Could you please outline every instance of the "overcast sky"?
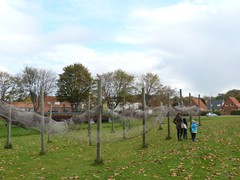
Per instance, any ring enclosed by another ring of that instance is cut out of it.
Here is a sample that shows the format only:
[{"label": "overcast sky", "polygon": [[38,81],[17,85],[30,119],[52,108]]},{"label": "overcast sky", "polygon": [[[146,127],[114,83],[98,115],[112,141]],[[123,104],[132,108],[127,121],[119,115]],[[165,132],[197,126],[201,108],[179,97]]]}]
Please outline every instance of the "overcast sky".
[{"label": "overcast sky", "polygon": [[0,0],[0,71],[6,71],[13,75],[22,71],[25,66],[49,69],[57,73],[62,73],[63,67],[76,63],[81,63],[94,75],[121,69],[134,75],[140,75],[149,72],[158,74],[163,85],[182,90],[185,97],[190,93],[194,96],[215,96],[219,93],[223,93],[233,89],[240,89],[239,73],[240,69],[240,0],[235,0],[106,0]]}]

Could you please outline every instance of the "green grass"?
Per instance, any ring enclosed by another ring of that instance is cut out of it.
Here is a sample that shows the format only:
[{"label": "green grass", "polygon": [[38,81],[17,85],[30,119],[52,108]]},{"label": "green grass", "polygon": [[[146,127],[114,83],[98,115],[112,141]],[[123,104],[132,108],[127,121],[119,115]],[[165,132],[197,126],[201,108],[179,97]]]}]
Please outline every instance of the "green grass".
[{"label": "green grass", "polygon": [[[0,150],[0,179],[110,179],[211,179],[240,179],[240,170],[240,116],[221,116],[210,118],[202,117],[196,142],[192,143],[190,139],[190,135],[188,132],[188,140],[177,141],[175,128],[171,118],[171,135],[172,139],[166,141],[167,133],[167,123],[162,125],[163,130],[158,130],[158,127],[151,129],[147,134],[146,139],[148,147],[142,150],[142,136],[133,136],[124,140],[120,137],[114,138],[103,135],[103,138],[108,138],[108,140],[103,139],[102,148],[102,153],[103,165],[93,165],[96,158],[96,138],[94,137],[93,146],[88,145],[87,128],[86,124],[75,130],[63,135],[55,135],[51,137],[52,143],[46,143],[46,155],[39,156],[40,148],[40,134],[34,131],[13,127],[12,132],[13,136],[11,140],[13,149],[3,149],[6,142],[6,127],[4,123],[0,123],[0,143],[2,147]],[[103,124],[103,131],[110,131],[110,124]],[[120,124],[116,124],[116,130],[121,130]],[[108,136],[115,136],[115,133],[108,133]],[[94,136],[96,135],[95,131],[96,125],[94,125]]]},{"label": "green grass", "polygon": [[[36,130],[30,129],[20,128],[16,126],[12,125],[11,128],[11,136],[15,137],[16,136],[24,136],[34,134],[39,134]],[[7,136],[7,125],[3,120],[1,121],[0,122],[0,138],[3,138]]]}]

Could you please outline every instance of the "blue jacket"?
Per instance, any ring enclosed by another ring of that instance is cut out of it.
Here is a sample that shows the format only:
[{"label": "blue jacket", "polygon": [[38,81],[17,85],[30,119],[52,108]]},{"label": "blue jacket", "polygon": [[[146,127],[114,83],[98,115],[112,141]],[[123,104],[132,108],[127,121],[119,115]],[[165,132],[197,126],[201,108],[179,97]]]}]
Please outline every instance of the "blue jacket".
[{"label": "blue jacket", "polygon": [[198,129],[198,124],[196,122],[192,122],[191,127],[191,132],[193,133],[197,133]]}]

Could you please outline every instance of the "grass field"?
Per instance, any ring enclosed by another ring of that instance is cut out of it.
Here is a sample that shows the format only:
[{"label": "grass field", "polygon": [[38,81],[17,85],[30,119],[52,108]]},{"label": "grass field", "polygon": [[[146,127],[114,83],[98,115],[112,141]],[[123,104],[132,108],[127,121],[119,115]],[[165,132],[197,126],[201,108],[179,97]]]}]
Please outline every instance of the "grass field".
[{"label": "grass field", "polygon": [[[92,147],[88,145],[87,136],[87,128],[83,127],[63,135],[55,135],[51,137],[52,143],[46,143],[46,155],[39,155],[41,138],[40,134],[35,131],[28,130],[16,127],[12,127],[12,134],[11,143],[14,149],[3,149],[6,143],[7,129],[4,122],[0,120],[0,179],[34,179],[117,179],[201,179],[240,179],[240,116],[221,116],[209,118],[202,117],[196,142],[192,143],[190,139],[190,135],[188,132],[188,140],[177,141],[176,132],[171,118],[171,135],[172,139],[166,141],[167,133],[167,124],[162,125],[163,130],[158,130],[157,127],[150,130],[146,136],[148,147],[142,150],[142,136],[133,137],[122,140],[108,141],[103,140],[102,147],[102,157],[104,164],[100,165],[93,165],[96,158],[96,142],[94,139]],[[103,130],[109,129],[109,124],[103,124]],[[109,136],[114,136],[114,133],[109,133]]]}]

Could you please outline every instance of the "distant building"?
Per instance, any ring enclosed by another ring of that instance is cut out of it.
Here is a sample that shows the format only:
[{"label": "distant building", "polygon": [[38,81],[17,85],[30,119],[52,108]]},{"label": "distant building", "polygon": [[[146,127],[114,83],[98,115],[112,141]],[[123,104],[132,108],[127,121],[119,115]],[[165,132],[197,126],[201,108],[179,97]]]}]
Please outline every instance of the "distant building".
[{"label": "distant building", "polygon": [[[72,112],[70,103],[66,102],[61,102],[57,101],[56,97],[54,96],[46,96],[44,102],[44,112],[50,112],[50,107],[52,104],[52,112]],[[29,111],[33,111],[33,106],[32,102],[13,102],[12,105],[21,110]],[[41,112],[41,106],[38,111],[39,112]]]},{"label": "distant building", "polygon": [[240,104],[238,100],[234,97],[229,97],[225,102],[222,107],[222,110],[223,114],[231,114],[231,111],[236,110],[240,110]]},{"label": "distant building", "polygon": [[222,111],[222,107],[224,104],[224,100],[208,100],[207,103],[208,110],[213,111]]},{"label": "distant building", "polygon": [[208,109],[206,105],[205,105],[201,99],[196,98],[192,97],[192,105],[200,106],[199,107],[201,111],[207,111]]},{"label": "distant building", "polygon": [[34,111],[33,104],[28,102],[12,102],[12,105],[16,107],[14,108],[20,109],[18,110],[29,111],[33,112]]},{"label": "distant building", "polygon": [[69,102],[61,102],[57,101],[56,97],[54,96],[46,96],[44,102],[45,100],[45,106],[44,104],[45,109],[44,112],[50,112],[50,107],[52,104],[52,111],[55,112],[72,112],[71,106]]}]

